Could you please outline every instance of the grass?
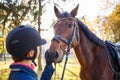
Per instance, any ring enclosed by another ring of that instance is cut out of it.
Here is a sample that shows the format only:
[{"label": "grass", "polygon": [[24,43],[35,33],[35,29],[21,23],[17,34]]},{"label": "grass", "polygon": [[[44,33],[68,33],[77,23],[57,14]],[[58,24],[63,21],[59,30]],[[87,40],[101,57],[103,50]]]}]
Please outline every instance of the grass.
[{"label": "grass", "polygon": [[10,71],[9,66],[12,61],[11,59],[7,59],[6,63],[5,61],[0,61],[0,80],[7,80],[8,79],[8,75]]},{"label": "grass", "polygon": [[[70,58],[69,57],[68,62],[66,66],[64,77],[64,80],[81,80],[79,78],[80,66],[75,58],[73,57],[74,58]],[[10,71],[9,66],[12,62],[12,60],[11,59],[7,59],[6,64],[4,61],[0,61],[0,80],[7,80],[8,78],[9,73]],[[60,80],[61,78],[64,65],[64,61],[63,59],[62,63],[60,63],[56,65],[56,69],[53,75],[51,80]],[[42,62],[43,60],[42,66],[43,64],[43,69],[45,64],[44,65],[45,62],[43,58]],[[35,69],[36,71],[37,73],[37,68]]]},{"label": "grass", "polygon": [[[64,78],[64,80],[79,80],[79,70],[80,70],[78,66],[80,65],[76,64],[67,64],[65,71]],[[63,67],[63,64],[61,64],[57,66],[56,71],[54,74],[55,75],[56,73],[56,79],[54,80],[60,80],[62,75],[64,65]],[[54,75],[53,77],[55,77]]]},{"label": "grass", "polygon": [[[80,70],[80,66],[78,62],[75,57],[71,57],[68,59],[68,63],[67,63],[64,75],[64,79],[62,80],[80,80],[79,75]],[[62,63],[60,63],[56,65],[56,69],[52,77],[52,80],[60,80],[61,78],[64,66],[65,59],[64,61],[63,59]]]}]

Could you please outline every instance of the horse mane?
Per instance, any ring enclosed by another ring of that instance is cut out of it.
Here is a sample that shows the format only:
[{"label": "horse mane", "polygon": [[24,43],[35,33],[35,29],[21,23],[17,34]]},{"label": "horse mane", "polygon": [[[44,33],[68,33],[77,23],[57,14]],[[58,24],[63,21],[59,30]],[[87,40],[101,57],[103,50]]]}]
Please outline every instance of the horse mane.
[{"label": "horse mane", "polygon": [[60,18],[64,18],[71,17],[71,15],[67,12],[63,12],[65,13],[61,13],[60,16],[59,14]]},{"label": "horse mane", "polygon": [[93,42],[97,45],[100,46],[104,46],[104,42],[100,39],[94,34],[90,31],[90,30],[83,22],[78,19],[78,22],[79,26],[80,26],[87,37],[87,38]]}]

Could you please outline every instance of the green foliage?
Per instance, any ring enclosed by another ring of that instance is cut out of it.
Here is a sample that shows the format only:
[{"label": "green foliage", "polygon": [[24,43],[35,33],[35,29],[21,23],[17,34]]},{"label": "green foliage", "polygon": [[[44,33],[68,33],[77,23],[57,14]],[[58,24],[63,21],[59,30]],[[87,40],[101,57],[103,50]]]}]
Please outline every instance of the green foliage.
[{"label": "green foliage", "polygon": [[14,28],[16,26],[21,24],[23,20],[29,19],[30,21],[30,18],[32,22],[33,18],[30,17],[35,15],[31,15],[36,11],[37,7],[37,2],[34,0],[22,1],[24,0],[18,1],[20,0],[1,0],[0,3],[0,17],[1,15],[0,19],[1,27],[2,25],[4,30],[5,27]]},{"label": "green foliage", "polygon": [[42,15],[41,13],[43,12],[41,11],[36,10],[33,14],[34,16],[34,21],[37,20],[39,14]]},{"label": "green foliage", "polygon": [[[27,21],[28,21],[28,23],[24,23],[24,25],[26,25],[33,22],[33,24],[37,22],[38,14],[39,16],[38,9],[38,4],[37,0],[0,0],[0,32],[2,32],[2,34],[0,36],[4,36],[5,36],[5,38],[8,33],[10,31],[15,27],[22,24],[22,22]],[[1,47],[3,47],[3,46],[0,45],[0,49],[1,48],[0,51],[1,52],[2,52],[2,48]],[[5,40],[4,38],[4,42],[5,42]],[[4,45],[5,48],[5,43]],[[1,37],[0,38],[1,40]]]}]

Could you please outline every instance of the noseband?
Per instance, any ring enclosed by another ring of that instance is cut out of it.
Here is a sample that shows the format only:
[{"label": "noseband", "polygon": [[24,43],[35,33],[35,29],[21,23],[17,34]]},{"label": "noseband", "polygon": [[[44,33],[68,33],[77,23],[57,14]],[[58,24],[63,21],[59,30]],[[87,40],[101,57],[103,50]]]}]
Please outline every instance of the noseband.
[{"label": "noseband", "polygon": [[[74,21],[74,28],[72,33],[68,41],[66,38],[62,37],[59,35],[55,35],[52,40],[57,40],[59,43],[61,41],[67,44],[67,51],[65,51],[66,53],[66,57],[65,61],[62,75],[61,80],[63,80],[65,70],[68,58],[68,56],[70,53],[71,46],[74,38],[76,34],[77,36],[77,40],[81,39],[80,38],[79,31],[76,30],[78,30],[78,26],[74,18],[68,17],[69,18],[65,18],[58,20],[61,21],[62,21],[66,19],[73,19]],[[64,52],[64,51],[63,50],[63,52]]]}]

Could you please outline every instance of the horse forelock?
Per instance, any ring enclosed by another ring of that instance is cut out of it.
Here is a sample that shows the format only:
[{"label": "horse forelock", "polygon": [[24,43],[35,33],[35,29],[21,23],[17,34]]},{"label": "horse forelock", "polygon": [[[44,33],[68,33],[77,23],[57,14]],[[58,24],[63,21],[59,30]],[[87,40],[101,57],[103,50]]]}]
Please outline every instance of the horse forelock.
[{"label": "horse forelock", "polygon": [[100,46],[104,46],[104,41],[103,41],[96,36],[96,35],[92,33],[89,29],[83,22],[78,19],[78,23],[81,28],[87,37],[87,38],[93,42],[97,45]]},{"label": "horse forelock", "polygon": [[60,14],[60,18],[64,18],[71,17],[71,15],[67,12],[62,13]]}]

